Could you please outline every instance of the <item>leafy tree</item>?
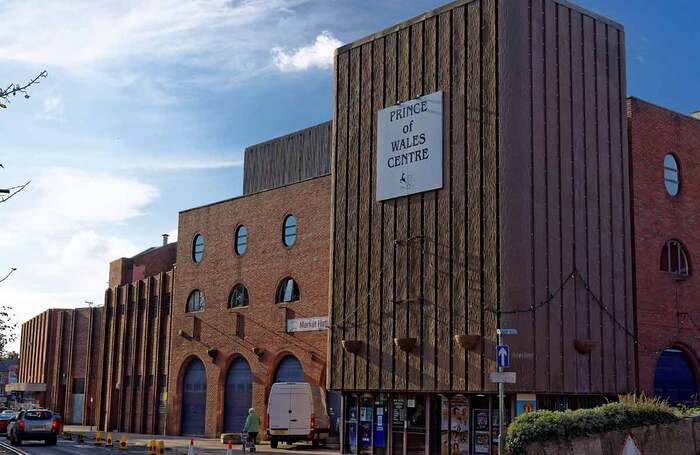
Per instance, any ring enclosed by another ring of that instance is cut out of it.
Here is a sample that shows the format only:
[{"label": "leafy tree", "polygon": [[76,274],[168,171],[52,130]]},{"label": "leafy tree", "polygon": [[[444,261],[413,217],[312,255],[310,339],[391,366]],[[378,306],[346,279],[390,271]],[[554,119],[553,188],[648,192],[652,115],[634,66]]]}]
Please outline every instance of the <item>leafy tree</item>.
[{"label": "leafy tree", "polygon": [[16,332],[15,334],[16,325],[13,321],[13,315],[10,308],[6,306],[0,306],[0,358],[4,356],[6,346],[16,340]]}]

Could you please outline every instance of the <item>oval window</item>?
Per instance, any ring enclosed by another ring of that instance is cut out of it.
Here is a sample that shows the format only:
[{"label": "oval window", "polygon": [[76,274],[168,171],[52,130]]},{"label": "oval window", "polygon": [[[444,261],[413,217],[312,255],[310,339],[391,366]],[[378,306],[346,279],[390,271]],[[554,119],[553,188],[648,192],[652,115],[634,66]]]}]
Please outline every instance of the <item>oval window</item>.
[{"label": "oval window", "polygon": [[285,246],[290,247],[294,244],[296,240],[297,228],[297,221],[294,215],[290,214],[284,219],[283,236],[283,242]]},{"label": "oval window", "polygon": [[235,242],[235,251],[237,255],[242,255],[246,252],[247,248],[247,239],[248,241],[247,226],[241,225],[236,229]]},{"label": "oval window", "polygon": [[192,257],[195,263],[199,263],[203,260],[204,246],[204,237],[200,234],[196,234],[193,240]]},{"label": "oval window", "polygon": [[671,154],[667,154],[664,159],[664,182],[667,193],[671,196],[675,196],[678,194],[680,181],[678,164],[675,156]]}]

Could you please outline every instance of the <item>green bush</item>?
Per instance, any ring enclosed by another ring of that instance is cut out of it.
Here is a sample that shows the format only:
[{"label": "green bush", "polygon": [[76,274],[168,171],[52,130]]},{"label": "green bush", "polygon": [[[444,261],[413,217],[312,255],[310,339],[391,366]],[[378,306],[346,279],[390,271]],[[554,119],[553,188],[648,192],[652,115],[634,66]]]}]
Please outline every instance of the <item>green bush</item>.
[{"label": "green bush", "polygon": [[543,410],[521,415],[509,426],[507,434],[506,447],[513,455],[524,454],[527,445],[534,442],[561,439],[571,439],[609,431],[625,429],[641,426],[674,422],[681,419],[685,413],[675,409],[662,400],[644,397],[624,396],[617,402],[612,402],[595,408],[561,411],[551,411]]}]

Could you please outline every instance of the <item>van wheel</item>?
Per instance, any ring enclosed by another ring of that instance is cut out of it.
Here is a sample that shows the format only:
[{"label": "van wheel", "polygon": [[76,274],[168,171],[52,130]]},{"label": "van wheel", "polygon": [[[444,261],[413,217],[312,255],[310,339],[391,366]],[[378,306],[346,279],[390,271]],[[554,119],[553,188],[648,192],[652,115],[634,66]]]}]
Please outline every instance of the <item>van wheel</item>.
[{"label": "van wheel", "polygon": [[51,437],[46,440],[45,443],[47,445],[53,446],[57,444],[57,437],[55,436],[53,437]]},{"label": "van wheel", "polygon": [[318,448],[320,444],[319,445],[320,441],[318,438],[319,437],[314,437],[312,441],[312,447],[314,448]]},{"label": "van wheel", "polygon": [[270,446],[272,449],[276,449],[278,446],[278,440],[275,438],[271,438],[270,442]]}]

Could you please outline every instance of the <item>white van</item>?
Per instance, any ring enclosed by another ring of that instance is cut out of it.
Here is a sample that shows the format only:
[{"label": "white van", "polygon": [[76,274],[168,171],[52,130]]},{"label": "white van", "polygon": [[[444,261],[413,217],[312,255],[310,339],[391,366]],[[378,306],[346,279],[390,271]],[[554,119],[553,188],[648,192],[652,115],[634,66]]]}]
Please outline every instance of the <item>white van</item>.
[{"label": "white van", "polygon": [[330,422],[326,407],[325,392],[320,386],[308,383],[295,382],[273,383],[270,393],[267,412],[268,430],[271,448],[277,448],[279,442],[292,443],[302,441],[310,441],[314,447],[325,444],[329,434]]}]

